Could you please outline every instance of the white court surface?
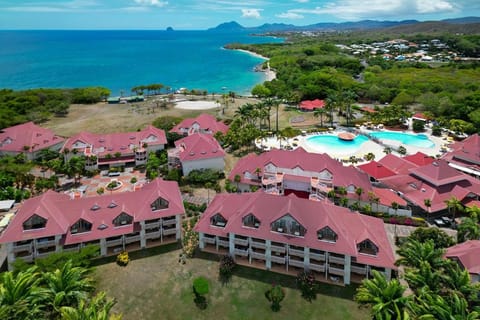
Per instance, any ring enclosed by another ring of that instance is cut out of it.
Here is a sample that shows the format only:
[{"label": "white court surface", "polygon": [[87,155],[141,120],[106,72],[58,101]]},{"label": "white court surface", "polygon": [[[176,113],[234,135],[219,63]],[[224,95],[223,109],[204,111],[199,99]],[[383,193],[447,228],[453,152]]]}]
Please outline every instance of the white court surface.
[{"label": "white court surface", "polygon": [[219,105],[221,104],[214,101],[177,101],[175,105],[175,108],[179,109],[192,110],[204,110],[218,108],[222,105]]}]

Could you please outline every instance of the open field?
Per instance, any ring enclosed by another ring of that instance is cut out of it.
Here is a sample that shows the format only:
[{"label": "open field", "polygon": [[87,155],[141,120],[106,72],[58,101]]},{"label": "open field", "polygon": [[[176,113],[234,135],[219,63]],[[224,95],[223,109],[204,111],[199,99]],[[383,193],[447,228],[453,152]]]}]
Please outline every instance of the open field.
[{"label": "open field", "polygon": [[[367,310],[359,308],[352,300],[355,288],[320,284],[321,292],[311,304],[302,298],[299,290],[295,289],[295,278],[287,276],[245,267],[237,267],[233,277],[227,285],[222,285],[218,280],[218,262],[209,255],[199,254],[200,258],[189,259],[184,266],[178,262],[179,251],[174,244],[168,247],[174,250],[156,254],[167,249],[161,248],[140,251],[130,255],[135,259],[126,267],[120,267],[113,262],[97,266],[95,273],[98,289],[106,291],[109,296],[116,298],[115,312],[122,312],[124,320],[135,319],[251,319],[302,319],[357,320],[369,318]],[[199,310],[193,302],[194,296],[192,290],[193,279],[201,275],[209,279],[210,291],[207,296],[208,306],[206,310]],[[274,313],[270,309],[264,293],[273,283],[285,286],[286,294],[280,312]],[[156,255],[146,256],[152,253]]]}]

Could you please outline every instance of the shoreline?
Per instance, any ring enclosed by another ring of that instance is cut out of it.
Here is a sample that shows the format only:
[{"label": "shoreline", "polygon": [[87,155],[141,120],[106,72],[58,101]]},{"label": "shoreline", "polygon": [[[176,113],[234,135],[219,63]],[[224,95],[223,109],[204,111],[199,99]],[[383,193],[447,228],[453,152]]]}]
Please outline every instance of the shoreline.
[{"label": "shoreline", "polygon": [[276,79],[276,72],[271,69],[268,62],[270,58],[261,55],[255,52],[243,49],[230,49],[228,50],[233,50],[245,53],[257,58],[264,59],[267,63],[268,66],[266,70],[260,67],[263,63],[260,64],[255,67],[255,71],[264,73],[265,77],[265,81],[271,81],[275,79]]}]

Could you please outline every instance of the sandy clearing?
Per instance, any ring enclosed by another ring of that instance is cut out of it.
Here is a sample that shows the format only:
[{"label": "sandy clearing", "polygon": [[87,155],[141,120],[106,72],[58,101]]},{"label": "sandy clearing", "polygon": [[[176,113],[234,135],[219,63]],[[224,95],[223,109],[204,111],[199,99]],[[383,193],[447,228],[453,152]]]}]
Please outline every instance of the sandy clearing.
[{"label": "sandy clearing", "polygon": [[206,110],[211,109],[218,108],[222,105],[220,103],[213,101],[177,101],[175,107],[176,109],[193,110]]}]

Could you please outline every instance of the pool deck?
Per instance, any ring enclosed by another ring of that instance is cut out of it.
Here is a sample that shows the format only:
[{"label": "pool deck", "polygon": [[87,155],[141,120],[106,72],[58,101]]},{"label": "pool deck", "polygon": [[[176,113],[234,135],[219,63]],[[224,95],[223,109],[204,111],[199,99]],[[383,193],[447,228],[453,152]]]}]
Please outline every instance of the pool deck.
[{"label": "pool deck", "polygon": [[[382,140],[382,145],[370,140],[367,141],[362,144],[360,149],[353,153],[337,152],[331,149],[327,150],[317,147],[312,147],[307,141],[307,139],[313,136],[324,135],[337,135],[346,130],[336,130],[332,131],[298,136],[290,139],[283,139],[280,141],[275,137],[269,137],[256,142],[258,148],[262,148],[267,151],[273,148],[277,149],[284,148],[290,148],[294,149],[298,147],[303,147],[306,151],[314,153],[327,153],[332,157],[341,160],[346,160],[353,156],[364,159],[363,158],[366,154],[372,152],[375,156],[375,160],[378,160],[382,158],[386,155],[383,151],[386,145],[396,149],[402,144],[407,150],[407,155],[414,154],[420,151],[421,152],[430,156],[436,157],[438,155],[442,154],[441,147],[447,147],[447,142],[444,138],[432,136],[430,129],[423,132],[434,144],[434,146],[430,148],[424,148],[403,144],[401,142],[394,140]],[[390,130],[368,130],[362,126],[356,130],[362,133],[367,134],[373,131],[384,131],[388,132]],[[417,134],[411,131],[403,131],[402,133]],[[394,150],[393,154],[399,155]],[[394,133],[399,131],[390,131]]]}]

